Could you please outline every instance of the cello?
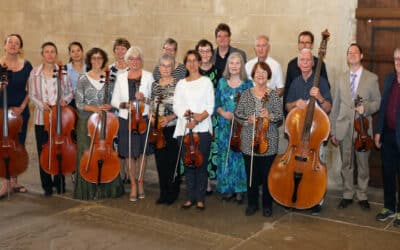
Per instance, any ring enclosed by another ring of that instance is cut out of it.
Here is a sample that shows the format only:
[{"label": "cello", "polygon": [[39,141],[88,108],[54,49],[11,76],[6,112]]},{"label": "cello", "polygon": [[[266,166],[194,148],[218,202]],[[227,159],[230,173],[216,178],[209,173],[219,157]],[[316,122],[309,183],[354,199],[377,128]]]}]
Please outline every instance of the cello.
[{"label": "cello", "polygon": [[55,69],[57,81],[57,98],[56,105],[52,106],[50,110],[44,112],[43,116],[44,124],[44,128],[48,135],[48,141],[43,146],[40,156],[40,165],[45,172],[51,175],[59,175],[59,176],[72,173],[75,171],[76,158],[77,154],[77,146],[72,138],[72,134],[75,128],[76,117],[76,113],[69,105],[61,106],[62,94],[61,82],[66,73],[66,68],[61,64],[58,65],[58,70]]},{"label": "cello", "polygon": [[[113,140],[117,135],[119,124],[118,118],[113,113],[103,110],[98,113],[94,113],[88,118],[87,127],[91,140],[90,147],[84,152],[80,161],[80,175],[88,182],[96,184],[98,186],[103,183],[108,183],[114,180],[119,175],[120,169],[120,163],[118,155],[113,146]],[[108,69],[105,76],[104,85],[105,93],[103,103],[107,105],[109,98],[110,72]]]},{"label": "cello", "polygon": [[[8,81],[7,74],[7,68],[5,65],[1,65],[0,84],[0,91],[2,91],[3,100],[3,107],[0,111],[0,114],[2,118],[0,122],[2,129],[0,133],[0,177],[7,178],[9,184],[10,177],[18,176],[26,170],[29,162],[28,155],[24,145],[20,144],[18,138],[18,134],[21,130],[23,121],[22,117],[20,115],[16,116],[8,109],[7,90]],[[8,188],[8,194],[9,192],[9,186]]]},{"label": "cello", "polygon": [[[271,196],[279,203],[285,206],[300,209],[305,209],[310,208],[318,204],[323,198],[326,191],[327,183],[327,175],[326,164],[322,162],[319,156],[320,146],[323,141],[327,140],[330,130],[330,125],[328,116],[316,103],[315,97],[310,96],[309,103],[305,109],[294,108],[288,115],[285,124],[285,131],[290,139],[285,153],[276,157],[271,167],[268,178],[268,186]],[[318,87],[321,70],[322,61],[326,51],[327,43],[330,34],[326,29],[322,34],[322,38],[321,45],[319,50],[318,59],[313,86]]]},{"label": "cello", "polygon": [[[367,118],[363,114],[359,114],[359,117],[354,120],[354,128],[357,132],[357,136],[354,143],[354,147],[357,151],[361,152],[365,152],[369,150],[374,146],[373,141],[371,137],[368,133],[369,126],[369,122]],[[362,97],[358,95],[355,101],[355,105],[356,107],[361,105],[362,103]]]}]

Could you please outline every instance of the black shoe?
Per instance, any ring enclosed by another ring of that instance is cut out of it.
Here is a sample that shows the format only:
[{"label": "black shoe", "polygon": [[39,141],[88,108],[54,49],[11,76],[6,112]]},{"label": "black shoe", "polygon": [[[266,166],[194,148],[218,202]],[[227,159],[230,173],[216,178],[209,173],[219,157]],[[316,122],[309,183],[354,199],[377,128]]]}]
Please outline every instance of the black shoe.
[{"label": "black shoe", "polygon": [[186,210],[192,207],[194,204],[193,202],[188,201],[184,203],[181,207],[181,208]]},{"label": "black shoe", "polygon": [[352,204],[353,200],[352,199],[348,199],[342,198],[342,199],[339,204],[338,207],[338,208],[342,209],[347,207],[348,205]]},{"label": "black shoe", "polygon": [[210,196],[214,193],[213,192],[212,190],[207,191],[209,190],[206,191],[206,196]]},{"label": "black shoe", "polygon": [[369,200],[363,200],[358,202],[362,210],[370,210],[370,205],[368,201]]},{"label": "black shoe", "polygon": [[224,201],[228,202],[232,200],[235,196],[234,194],[226,194],[228,195],[224,195],[222,198],[222,201]]},{"label": "black shoe", "polygon": [[318,204],[319,205],[314,206],[311,210],[311,215],[319,215],[322,209],[322,206]]},{"label": "black shoe", "polygon": [[270,208],[264,208],[263,211],[263,216],[266,217],[271,217],[272,215],[272,209]]},{"label": "black shoe", "polygon": [[247,207],[245,211],[245,215],[247,216],[251,216],[255,214],[257,212],[258,208],[254,207]]},{"label": "black shoe", "polygon": [[166,199],[160,197],[160,198],[157,199],[155,203],[157,205],[166,203]]},{"label": "black shoe", "polygon": [[205,206],[203,202],[202,201],[200,206],[199,202],[197,202],[196,206],[197,210],[202,211],[206,210],[205,209]]},{"label": "black shoe", "polygon": [[47,197],[51,197],[53,193],[53,191],[51,190],[45,190],[44,196]]}]

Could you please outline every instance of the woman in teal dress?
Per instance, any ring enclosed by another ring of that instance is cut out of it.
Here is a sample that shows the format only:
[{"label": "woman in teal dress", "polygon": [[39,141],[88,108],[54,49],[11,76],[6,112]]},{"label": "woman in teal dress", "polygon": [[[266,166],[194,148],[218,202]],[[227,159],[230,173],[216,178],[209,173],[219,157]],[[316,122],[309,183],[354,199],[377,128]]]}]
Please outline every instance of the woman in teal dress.
[{"label": "woman in teal dress", "polygon": [[[230,145],[231,127],[234,112],[236,105],[236,98],[238,93],[241,93],[245,90],[253,87],[252,81],[248,79],[245,71],[243,59],[239,53],[233,53],[228,57],[226,66],[223,75],[218,84],[215,99],[215,117],[219,125],[215,129],[215,138],[212,147],[219,154],[215,154],[212,160],[217,166],[217,191],[223,194],[223,200],[230,201],[235,195],[237,203],[241,204],[243,200],[242,193],[247,192],[246,176],[243,158],[241,152],[235,152],[229,149]],[[227,153],[229,154],[226,160]]]}]

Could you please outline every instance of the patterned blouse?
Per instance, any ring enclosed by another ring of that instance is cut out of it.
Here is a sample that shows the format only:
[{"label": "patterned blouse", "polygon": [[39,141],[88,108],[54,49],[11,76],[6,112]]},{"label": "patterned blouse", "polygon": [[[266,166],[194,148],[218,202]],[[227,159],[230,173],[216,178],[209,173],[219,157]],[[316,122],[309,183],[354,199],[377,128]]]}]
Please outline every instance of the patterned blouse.
[{"label": "patterned blouse", "polygon": [[235,117],[239,123],[243,125],[241,133],[241,149],[244,154],[251,155],[252,143],[253,124],[249,124],[247,120],[249,116],[255,114],[257,118],[262,107],[267,108],[270,114],[269,119],[270,121],[268,129],[267,134],[269,145],[268,151],[264,154],[253,154],[256,156],[268,156],[272,155],[277,154],[278,148],[279,139],[278,130],[278,124],[282,121],[283,117],[282,104],[278,95],[276,91],[268,89],[269,93],[268,96],[268,100],[266,103],[262,103],[261,100],[254,96],[253,87],[243,92],[239,102],[234,113]]},{"label": "patterned blouse", "polygon": [[[167,116],[173,114],[173,98],[177,82],[175,78],[174,77],[174,81],[166,86],[161,86],[158,81],[156,81],[152,83],[151,99],[153,100],[152,106],[152,110],[155,115],[157,104],[157,102],[160,96],[164,97],[163,98],[161,103],[159,107],[159,115],[163,116]],[[175,126],[176,124],[176,119],[175,119],[170,122],[169,122],[167,126]]]}]

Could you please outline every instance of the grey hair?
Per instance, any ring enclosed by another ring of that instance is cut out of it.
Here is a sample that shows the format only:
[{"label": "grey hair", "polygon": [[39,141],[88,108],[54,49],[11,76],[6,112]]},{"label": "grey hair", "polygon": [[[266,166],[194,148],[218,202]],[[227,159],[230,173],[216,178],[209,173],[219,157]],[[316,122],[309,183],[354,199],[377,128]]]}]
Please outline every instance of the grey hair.
[{"label": "grey hair", "polygon": [[239,52],[236,52],[232,53],[228,56],[226,65],[223,73],[223,77],[228,80],[229,78],[230,80],[231,75],[229,71],[229,63],[232,59],[236,58],[240,58],[239,59],[241,63],[240,74],[240,76],[239,76],[242,81],[248,78],[245,69],[244,61],[242,57]]},{"label": "grey hair", "polygon": [[309,52],[310,53],[312,58],[313,58],[312,50],[308,48],[303,48],[299,53],[297,58],[297,62],[299,65],[301,54],[304,52]]},{"label": "grey hair", "polygon": [[159,65],[161,65],[161,62],[165,61],[169,61],[171,64],[171,69],[173,70],[175,66],[175,58],[172,56],[168,54],[163,54],[159,59]]},{"label": "grey hair", "polygon": [[141,61],[143,62],[144,60],[143,53],[140,47],[136,46],[132,46],[132,47],[128,49],[124,57],[124,59],[127,63],[129,58],[129,57],[133,56],[138,57],[136,56],[140,57]]},{"label": "grey hair", "polygon": [[270,41],[269,36],[265,35],[259,35],[255,38],[255,42],[254,45],[256,46],[257,41],[260,39],[265,39],[267,42],[269,46],[269,39]]}]

